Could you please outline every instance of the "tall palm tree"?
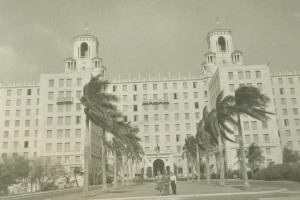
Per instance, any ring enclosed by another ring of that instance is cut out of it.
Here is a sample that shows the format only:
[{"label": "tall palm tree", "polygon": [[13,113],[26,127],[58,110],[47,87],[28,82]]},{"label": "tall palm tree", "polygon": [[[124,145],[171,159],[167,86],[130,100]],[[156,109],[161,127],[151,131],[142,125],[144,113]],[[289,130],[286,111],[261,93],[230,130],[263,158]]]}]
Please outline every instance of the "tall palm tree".
[{"label": "tall palm tree", "polygon": [[109,94],[105,92],[109,84],[109,81],[103,79],[103,74],[99,74],[96,76],[91,75],[90,81],[84,86],[83,91],[83,95],[80,101],[85,106],[84,110],[86,117],[85,124],[86,126],[85,131],[84,154],[84,183],[83,196],[88,198],[89,194],[89,173],[90,159],[91,153],[89,140],[90,138],[90,134],[89,125],[90,121],[101,127],[109,127],[112,122],[112,120],[108,113],[116,111],[116,106],[111,103],[117,101],[117,97],[113,94]]},{"label": "tall palm tree", "polygon": [[[183,149],[182,157],[183,159],[186,158],[187,162],[187,180],[190,181],[189,174],[190,163],[191,165],[192,163],[192,162],[196,157],[197,156],[196,149],[196,141],[195,137],[191,136],[190,136],[185,139],[185,143],[182,149]],[[192,175],[191,179],[193,179],[193,172]],[[190,167],[193,168],[193,166]]]},{"label": "tall palm tree", "polygon": [[243,86],[238,88],[235,92],[235,96],[233,97],[231,96],[227,98],[234,98],[234,112],[237,116],[238,136],[239,145],[241,161],[242,174],[243,178],[243,185],[244,189],[249,189],[250,185],[248,180],[246,164],[244,148],[243,134],[241,124],[241,115],[247,115],[253,118],[261,121],[265,121],[269,120],[269,114],[274,114],[265,110],[265,109],[270,101],[269,97],[262,93],[258,88],[251,86]]},{"label": "tall palm tree", "polygon": [[232,116],[234,113],[232,109],[232,105],[234,101],[234,98],[230,96],[227,96],[223,99],[224,93],[222,90],[217,96],[215,108],[211,110],[206,119],[204,124],[205,128],[206,131],[210,134],[212,138],[217,139],[218,143],[219,158],[220,174],[220,181],[219,185],[221,186],[225,186],[225,170],[224,163],[223,144],[227,140],[233,142],[235,142],[229,137],[228,137],[226,133],[234,134],[234,132],[229,128],[227,124],[229,123],[234,124],[236,124],[236,120],[233,119]]},{"label": "tall palm tree", "polygon": [[248,160],[248,164],[251,170],[252,177],[253,179],[254,170],[258,168],[260,165],[264,163],[265,158],[262,154],[262,150],[256,143],[252,143],[249,147],[248,150],[245,151],[246,157]]},{"label": "tall palm tree", "polygon": [[207,120],[209,113],[206,105],[203,109],[203,116],[201,120],[199,122],[197,126],[196,140],[197,140],[198,145],[199,149],[203,150],[204,151],[205,159],[205,163],[206,179],[206,183],[209,184],[210,184],[210,171],[209,158],[209,154],[217,143],[218,143],[218,140],[214,137],[211,136],[205,129],[205,122],[209,122]]}]

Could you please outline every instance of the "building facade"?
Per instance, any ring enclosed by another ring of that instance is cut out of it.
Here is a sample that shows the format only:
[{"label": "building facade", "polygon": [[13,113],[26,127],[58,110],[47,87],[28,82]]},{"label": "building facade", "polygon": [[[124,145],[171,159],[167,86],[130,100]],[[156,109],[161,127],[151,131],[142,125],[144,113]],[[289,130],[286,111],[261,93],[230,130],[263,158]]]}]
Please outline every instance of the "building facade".
[{"label": "building facade", "polygon": [[[146,169],[151,168],[154,173],[161,168],[168,168],[173,172],[175,164],[178,175],[187,173],[186,160],[182,158],[182,148],[186,138],[190,135],[196,135],[196,125],[202,117],[202,110],[206,106],[212,109],[219,91],[224,90],[225,95],[231,94],[241,85],[252,85],[259,88],[273,100],[269,105],[268,110],[276,113],[268,122],[261,122],[246,116],[242,118],[246,147],[254,142],[261,146],[268,162],[282,163],[282,147],[286,145],[294,150],[299,151],[300,147],[300,129],[298,113],[299,106],[297,102],[300,92],[297,87],[300,83],[299,73],[270,73],[270,67],[266,65],[244,66],[243,61],[243,53],[233,48],[232,35],[231,31],[226,29],[219,29],[207,33],[208,51],[205,55],[205,60],[198,69],[200,74],[174,77],[170,75],[166,77],[131,78],[124,80],[112,80],[107,92],[116,94],[120,100],[117,104],[118,109],[123,112],[125,121],[129,121],[140,129],[139,136],[142,140],[145,156],[136,173],[140,173],[142,168]],[[3,98],[0,99],[0,131],[0,151],[2,158],[17,155],[23,155],[29,158],[39,156],[44,157],[64,166],[69,170],[76,166],[83,166],[83,152],[85,132],[84,114],[80,99],[84,85],[90,80],[91,74],[106,73],[106,69],[102,64],[102,60],[98,54],[99,43],[96,37],[89,35],[81,35],[74,38],[73,57],[65,60],[64,73],[40,75],[40,84],[11,84],[2,83],[0,87],[0,93]],[[92,123],[90,138],[92,143],[92,161],[94,167],[100,161],[97,128]],[[235,168],[237,144],[226,142],[226,155],[228,168]],[[282,99],[287,99],[284,105]],[[212,158],[211,164],[215,163]]]}]

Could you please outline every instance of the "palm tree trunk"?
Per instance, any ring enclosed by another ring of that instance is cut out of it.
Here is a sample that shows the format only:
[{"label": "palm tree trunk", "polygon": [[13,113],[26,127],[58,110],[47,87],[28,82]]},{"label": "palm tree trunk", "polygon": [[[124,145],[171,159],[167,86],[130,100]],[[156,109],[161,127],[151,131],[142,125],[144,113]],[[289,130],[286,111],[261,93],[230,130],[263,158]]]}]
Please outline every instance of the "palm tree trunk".
[{"label": "palm tree trunk", "polygon": [[[89,119],[87,115],[86,117],[86,121],[85,125],[86,125],[85,129],[85,133],[84,150],[84,183],[82,196],[86,198],[90,196],[89,191],[89,171],[90,153],[90,144],[89,139],[90,141],[89,134]],[[86,107],[85,109],[87,109]]]},{"label": "palm tree trunk", "polygon": [[244,148],[244,144],[242,130],[241,125],[240,116],[238,113],[238,124],[239,140],[239,144],[241,160],[241,164],[243,180],[243,187],[246,191],[246,189],[250,189],[250,185],[248,180],[246,164]]},{"label": "palm tree trunk", "polygon": [[103,140],[102,138],[100,142],[101,144],[101,155],[102,161],[101,163],[102,167],[101,165],[102,171],[102,189],[106,190],[107,189],[107,185],[106,180],[107,179],[106,174],[106,150],[104,146]]},{"label": "palm tree trunk", "polygon": [[220,131],[218,134],[218,142],[219,154],[219,158],[220,174],[220,180],[219,185],[221,186],[225,186],[224,171],[224,159],[223,150],[221,136]]},{"label": "palm tree trunk", "polygon": [[116,149],[114,152],[114,180],[113,187],[114,189],[117,188],[117,180],[118,182],[117,173],[117,160]]},{"label": "palm tree trunk", "polygon": [[189,174],[189,159],[187,155],[187,180],[190,181]]},{"label": "palm tree trunk", "polygon": [[205,152],[206,162],[206,183],[209,184],[210,184],[210,172],[209,157],[208,151],[206,148]]},{"label": "palm tree trunk", "polygon": [[122,154],[122,163],[121,167],[122,181],[122,185],[124,185],[125,181],[125,166],[124,157]]},{"label": "palm tree trunk", "polygon": [[131,168],[131,181],[132,183],[134,178],[133,169],[133,163],[134,165],[132,158],[131,161],[131,166],[130,164]]},{"label": "palm tree trunk", "polygon": [[197,169],[198,179],[198,183],[202,182],[201,181],[201,177],[200,166],[199,151],[199,147],[198,144],[196,145],[197,149]]}]

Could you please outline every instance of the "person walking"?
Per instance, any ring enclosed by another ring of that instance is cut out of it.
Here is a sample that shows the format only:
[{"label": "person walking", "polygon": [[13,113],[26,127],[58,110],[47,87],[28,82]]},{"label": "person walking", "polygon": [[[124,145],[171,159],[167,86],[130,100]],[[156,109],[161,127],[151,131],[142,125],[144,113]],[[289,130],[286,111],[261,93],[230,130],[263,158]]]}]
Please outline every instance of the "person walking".
[{"label": "person walking", "polygon": [[171,181],[171,186],[173,195],[174,195],[178,194],[176,192],[176,176],[172,171],[171,173],[170,179]]},{"label": "person walking", "polygon": [[163,186],[164,190],[163,191],[163,195],[169,195],[170,178],[170,175],[168,171],[167,170],[163,176]]},{"label": "person walking", "polygon": [[162,195],[163,189],[163,177],[160,171],[157,172],[157,178],[156,176],[157,182],[157,184],[156,189],[159,190],[160,194],[161,195]]}]

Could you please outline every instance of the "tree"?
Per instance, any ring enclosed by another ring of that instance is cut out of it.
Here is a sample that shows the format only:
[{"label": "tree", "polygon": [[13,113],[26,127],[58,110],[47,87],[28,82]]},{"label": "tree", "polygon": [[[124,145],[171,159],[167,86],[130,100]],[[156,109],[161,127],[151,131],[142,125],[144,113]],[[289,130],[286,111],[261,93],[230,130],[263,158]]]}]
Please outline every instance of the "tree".
[{"label": "tree", "polygon": [[224,178],[225,173],[224,160],[223,148],[223,144],[227,140],[233,142],[235,142],[229,138],[226,133],[234,134],[234,132],[228,127],[228,123],[232,124],[236,124],[236,121],[232,118],[233,112],[231,107],[234,100],[234,98],[230,96],[227,96],[223,99],[224,93],[222,90],[217,96],[215,108],[211,110],[206,119],[204,125],[205,129],[210,135],[213,139],[218,141],[218,149],[220,172],[220,181],[219,185],[221,186],[225,186],[225,176]]},{"label": "tree", "polygon": [[95,76],[91,76],[89,83],[84,86],[83,93],[83,97],[81,98],[81,102],[85,107],[84,111],[86,115],[86,120],[84,153],[84,171],[86,175],[84,177],[84,184],[83,197],[89,197],[89,175],[90,156],[91,156],[89,140],[90,138],[89,122],[91,121],[98,126],[102,128],[101,134],[101,149],[103,180],[103,188],[105,189],[107,188],[106,181],[106,150],[104,146],[105,140],[105,130],[112,125],[112,116],[114,116],[114,113],[117,113],[117,107],[111,103],[118,100],[117,95],[107,93],[107,88],[109,84],[109,80],[102,80],[102,73]]},{"label": "tree", "polygon": [[79,187],[77,177],[78,175],[82,176],[84,173],[81,167],[77,166],[73,169],[74,180],[75,178],[76,187]]},{"label": "tree", "polygon": [[[196,141],[195,137],[191,136],[190,136],[185,139],[185,143],[182,149],[183,149],[182,157],[183,159],[186,158],[187,162],[187,177],[188,181],[190,180],[189,177],[189,173],[190,163],[192,163],[193,159],[195,159],[197,155],[196,145]],[[192,173],[192,177],[193,179],[193,175]],[[192,166],[191,167],[192,169]]]},{"label": "tree", "polygon": [[209,154],[211,153],[218,141],[208,133],[205,129],[205,122],[209,122],[207,121],[206,121],[209,114],[208,111],[207,106],[205,106],[203,110],[203,116],[201,120],[199,122],[197,126],[197,128],[196,139],[199,147],[203,152],[204,150],[205,162],[206,179],[206,183],[209,184],[210,184],[210,171],[209,158]]},{"label": "tree", "polygon": [[300,161],[300,157],[298,153],[296,152],[294,152],[290,149],[289,149],[285,146],[283,150],[283,163],[286,163],[297,162],[299,159]]},{"label": "tree", "polygon": [[264,163],[265,158],[262,154],[262,150],[256,143],[252,143],[249,147],[248,150],[245,151],[246,157],[248,160],[248,164],[251,170],[252,178],[253,176],[255,168],[256,169],[263,163]]},{"label": "tree", "polygon": [[238,138],[239,144],[241,163],[242,174],[243,180],[243,189],[249,189],[250,185],[248,180],[246,164],[245,157],[243,135],[241,123],[241,115],[247,115],[255,119],[262,121],[266,121],[269,119],[268,114],[274,114],[265,110],[270,100],[266,95],[262,94],[258,88],[251,86],[243,86],[238,88],[235,92],[235,96],[226,96],[229,98],[234,99],[233,108],[234,114],[237,115]]}]

